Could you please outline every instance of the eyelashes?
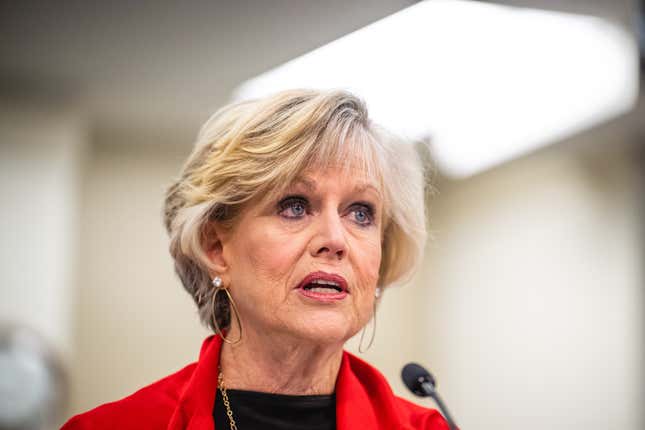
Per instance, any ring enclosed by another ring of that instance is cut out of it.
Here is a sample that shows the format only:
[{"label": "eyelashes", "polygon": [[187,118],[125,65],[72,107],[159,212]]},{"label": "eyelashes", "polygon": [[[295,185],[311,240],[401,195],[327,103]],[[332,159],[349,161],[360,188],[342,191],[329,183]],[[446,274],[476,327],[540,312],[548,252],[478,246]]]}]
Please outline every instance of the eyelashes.
[{"label": "eyelashes", "polygon": [[278,202],[278,213],[284,217],[290,219],[295,219],[300,218],[305,215],[309,209],[309,201],[303,196],[297,196],[288,196]]},{"label": "eyelashes", "polygon": [[355,215],[355,219],[359,224],[364,225],[370,225],[374,223],[374,212],[373,205],[367,202],[357,202],[351,206],[352,211]]},{"label": "eyelashes", "polygon": [[[286,219],[294,220],[298,220],[303,218],[307,215],[312,213],[311,205],[309,201],[305,196],[297,195],[291,195],[280,200],[277,205],[278,214]],[[362,201],[352,202],[345,214],[350,216],[352,221],[358,225],[365,227],[374,224],[375,220],[375,211],[373,203]]]}]

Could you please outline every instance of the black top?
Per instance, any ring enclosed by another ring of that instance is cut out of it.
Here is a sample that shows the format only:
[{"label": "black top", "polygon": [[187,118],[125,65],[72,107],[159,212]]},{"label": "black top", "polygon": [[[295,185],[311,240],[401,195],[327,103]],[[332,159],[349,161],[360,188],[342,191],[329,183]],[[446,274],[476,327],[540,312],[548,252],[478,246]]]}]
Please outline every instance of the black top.
[{"label": "black top", "polygon": [[[234,419],[239,430],[336,430],[335,395],[310,395],[304,396],[286,395],[240,390],[227,390],[227,394]],[[220,391],[217,391],[213,413],[216,430],[230,430],[230,425],[222,399]]]}]

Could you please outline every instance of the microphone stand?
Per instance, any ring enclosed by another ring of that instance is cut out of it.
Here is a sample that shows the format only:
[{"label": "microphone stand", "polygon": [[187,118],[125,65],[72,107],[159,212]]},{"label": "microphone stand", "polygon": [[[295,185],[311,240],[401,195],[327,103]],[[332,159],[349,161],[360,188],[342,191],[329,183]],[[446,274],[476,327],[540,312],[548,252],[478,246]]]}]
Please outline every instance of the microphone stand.
[{"label": "microphone stand", "polygon": [[421,384],[422,388],[426,394],[434,400],[443,415],[449,426],[450,430],[459,430],[455,423],[446,406],[439,395],[434,386],[434,385],[426,381]]}]

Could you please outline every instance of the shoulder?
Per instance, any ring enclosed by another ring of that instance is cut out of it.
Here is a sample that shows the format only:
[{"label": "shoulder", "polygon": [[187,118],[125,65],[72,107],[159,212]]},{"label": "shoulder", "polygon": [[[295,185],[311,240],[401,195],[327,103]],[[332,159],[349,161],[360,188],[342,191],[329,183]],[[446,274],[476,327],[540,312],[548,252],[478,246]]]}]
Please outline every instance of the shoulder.
[{"label": "shoulder", "polygon": [[[366,422],[373,420],[375,428],[393,428],[409,430],[450,430],[442,415],[437,410],[420,406],[395,395],[392,390],[384,375],[371,365],[359,358],[345,351],[344,358],[344,364],[341,369],[345,380],[341,383],[343,394],[343,400],[354,405],[361,404],[364,410],[370,409],[373,413],[368,414],[364,412],[361,421]],[[356,412],[354,407],[352,413],[348,415],[348,419],[352,419]]]},{"label": "shoulder", "polygon": [[396,405],[403,422],[407,424],[412,429],[443,430],[450,430],[444,418],[437,410],[420,406],[400,397],[395,397]]},{"label": "shoulder", "polygon": [[193,363],[177,372],[147,386],[122,399],[99,406],[91,410],[73,417],[64,424],[61,430],[110,429],[118,428],[125,429],[166,428],[184,388],[194,371],[197,363]]}]

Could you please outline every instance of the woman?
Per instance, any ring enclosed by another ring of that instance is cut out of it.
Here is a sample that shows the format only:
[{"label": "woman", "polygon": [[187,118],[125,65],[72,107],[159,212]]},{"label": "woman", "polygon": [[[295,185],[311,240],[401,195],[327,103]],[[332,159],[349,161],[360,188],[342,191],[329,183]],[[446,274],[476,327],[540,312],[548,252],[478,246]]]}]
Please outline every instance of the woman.
[{"label": "woman", "polygon": [[348,92],[294,90],[263,99],[231,105],[217,112],[202,128],[195,147],[177,181],[167,191],[164,220],[170,237],[170,250],[183,285],[196,302],[201,319],[217,334],[205,340],[197,362],[119,401],[104,405],[69,420],[64,429],[102,428],[201,429],[448,429],[438,412],[411,404],[393,394],[382,374],[342,349],[345,342],[365,327],[374,314],[383,289],[409,275],[419,260],[425,242],[424,179],[421,162],[411,146],[401,145],[369,121],[364,104]]}]

